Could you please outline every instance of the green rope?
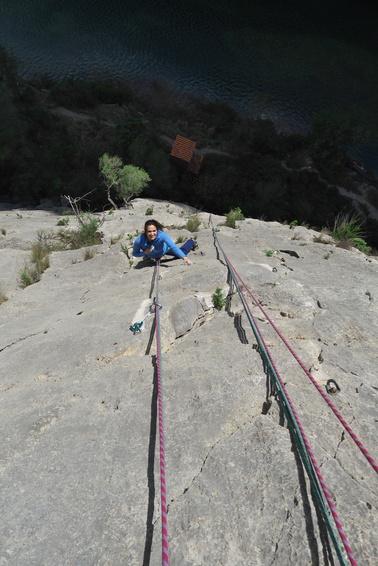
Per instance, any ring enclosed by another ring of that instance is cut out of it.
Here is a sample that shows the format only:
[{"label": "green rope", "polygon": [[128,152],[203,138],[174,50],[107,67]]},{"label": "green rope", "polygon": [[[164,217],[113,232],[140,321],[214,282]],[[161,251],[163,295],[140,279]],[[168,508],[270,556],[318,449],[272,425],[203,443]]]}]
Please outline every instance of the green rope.
[{"label": "green rope", "polygon": [[312,463],[307,451],[302,435],[289,403],[286,395],[276,371],[273,366],[263,341],[248,308],[243,294],[221,246],[213,227],[213,234],[218,246],[222,251],[228,270],[242,303],[250,325],[258,344],[259,349],[268,372],[269,376],[273,382],[280,403],[284,411],[292,439],[298,451],[309,478],[315,500],[319,507],[326,527],[331,538],[341,566],[347,566],[340,547],[334,527],[330,519],[330,513]]}]

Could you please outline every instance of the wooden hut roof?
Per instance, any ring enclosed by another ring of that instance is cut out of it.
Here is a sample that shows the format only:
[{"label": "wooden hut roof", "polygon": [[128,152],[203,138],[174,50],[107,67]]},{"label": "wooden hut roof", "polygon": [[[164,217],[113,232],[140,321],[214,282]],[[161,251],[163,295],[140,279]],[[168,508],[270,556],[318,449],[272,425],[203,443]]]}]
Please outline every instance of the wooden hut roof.
[{"label": "wooden hut roof", "polygon": [[193,151],[192,158],[188,165],[188,171],[192,172],[193,173],[198,174],[203,160],[204,156],[196,151]]},{"label": "wooden hut roof", "polygon": [[192,158],[193,152],[196,146],[196,142],[194,142],[182,136],[177,135],[172,147],[171,156],[172,156],[187,162],[189,164]]}]

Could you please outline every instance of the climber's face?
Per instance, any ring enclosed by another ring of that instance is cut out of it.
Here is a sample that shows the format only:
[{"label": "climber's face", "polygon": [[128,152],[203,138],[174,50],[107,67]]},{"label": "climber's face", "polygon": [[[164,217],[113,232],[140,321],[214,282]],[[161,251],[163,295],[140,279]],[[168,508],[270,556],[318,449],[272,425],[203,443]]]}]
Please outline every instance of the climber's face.
[{"label": "climber's face", "polygon": [[152,241],[156,238],[157,234],[157,230],[156,226],[152,225],[148,225],[146,229],[146,234],[148,241]]}]

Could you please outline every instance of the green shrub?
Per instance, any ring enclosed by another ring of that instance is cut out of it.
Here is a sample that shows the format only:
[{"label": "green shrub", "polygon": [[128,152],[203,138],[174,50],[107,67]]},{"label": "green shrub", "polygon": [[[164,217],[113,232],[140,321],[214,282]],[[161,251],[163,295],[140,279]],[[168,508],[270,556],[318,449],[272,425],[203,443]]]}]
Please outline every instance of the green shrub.
[{"label": "green shrub", "polygon": [[6,235],[6,231],[3,227],[0,231],[1,231],[1,234],[5,236]]},{"label": "green shrub", "polygon": [[83,218],[83,222],[79,229],[79,238],[81,241],[82,246],[89,246],[97,244],[101,240],[97,232],[100,222],[98,218],[94,217],[90,214],[84,214],[82,218]]},{"label": "green shrub", "polygon": [[362,222],[356,215],[350,214],[339,214],[336,218],[332,232],[332,237],[338,242],[337,246],[346,249],[350,249],[351,247],[355,247],[367,255],[371,252],[371,248],[361,236],[363,235],[362,230]]},{"label": "green shrub", "polygon": [[140,168],[133,165],[123,165],[122,159],[117,156],[109,156],[106,152],[99,160],[99,171],[107,190],[107,196],[110,203],[116,208],[116,206],[111,197],[110,191],[114,190],[119,198],[123,200],[124,204],[128,206],[131,199],[139,195],[151,180],[147,172]]},{"label": "green shrub", "polygon": [[353,241],[353,247],[357,248],[360,251],[368,255],[371,253],[372,249],[370,246],[368,246],[365,240],[357,237],[358,238],[353,238],[352,243]]},{"label": "green shrub", "polygon": [[226,304],[226,300],[223,296],[222,293],[222,289],[219,287],[217,287],[212,297],[214,308],[220,311]]},{"label": "green shrub", "polygon": [[197,231],[198,230],[201,223],[201,219],[199,218],[199,214],[197,213],[189,218],[186,223],[185,228],[192,233]]},{"label": "green shrub", "polygon": [[236,228],[236,221],[239,220],[244,220],[245,218],[240,208],[236,207],[238,208],[232,209],[226,215],[226,222],[223,224],[234,229]]},{"label": "green shrub", "polygon": [[336,217],[332,231],[332,235],[337,241],[346,240],[352,240],[361,236],[362,230],[362,225],[361,221],[358,217],[353,214],[340,214]]},{"label": "green shrub", "polygon": [[154,208],[152,207],[148,207],[145,212],[145,215],[153,215],[153,212]]},{"label": "green shrub", "polygon": [[31,257],[32,261],[35,265],[35,268],[38,273],[41,274],[50,266],[49,251],[47,247],[42,243],[38,242],[32,245]]},{"label": "green shrub", "polygon": [[32,265],[25,266],[19,273],[19,277],[22,289],[39,281],[43,272],[50,266],[50,259],[49,255],[51,251],[58,249],[62,249],[62,245],[52,240],[54,234],[43,231],[40,231],[36,242],[32,245],[30,258]]},{"label": "green shrub", "polygon": [[67,218],[62,218],[58,220],[57,225],[58,226],[64,226],[68,225],[69,221],[69,218],[65,217]]},{"label": "green shrub", "polygon": [[79,217],[79,228],[76,230],[63,231],[59,233],[59,238],[66,248],[73,249],[80,249],[78,248],[93,246],[101,243],[101,236],[97,231],[102,222],[90,213],[81,213]]},{"label": "green shrub", "polygon": [[19,277],[22,289],[27,287],[37,282],[40,281],[40,275],[37,271],[37,270],[30,267],[24,267],[19,273]]},{"label": "green shrub", "polygon": [[264,254],[265,253],[267,257],[269,257],[273,256],[273,255],[275,252],[275,250],[271,249],[266,249],[268,250],[264,250]]}]

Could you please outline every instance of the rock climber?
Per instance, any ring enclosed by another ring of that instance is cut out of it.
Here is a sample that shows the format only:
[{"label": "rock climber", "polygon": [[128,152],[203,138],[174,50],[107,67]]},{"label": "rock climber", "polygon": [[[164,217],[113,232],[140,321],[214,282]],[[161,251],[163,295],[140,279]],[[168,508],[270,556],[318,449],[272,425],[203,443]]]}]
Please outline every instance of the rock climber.
[{"label": "rock climber", "polygon": [[157,220],[147,220],[144,226],[144,233],[138,236],[134,242],[133,253],[134,257],[142,257],[154,260],[159,259],[166,255],[182,259],[185,265],[189,266],[193,263],[188,259],[187,255],[190,251],[198,249],[198,245],[195,240],[189,239],[179,248],[167,234],[163,231],[163,227]]}]

